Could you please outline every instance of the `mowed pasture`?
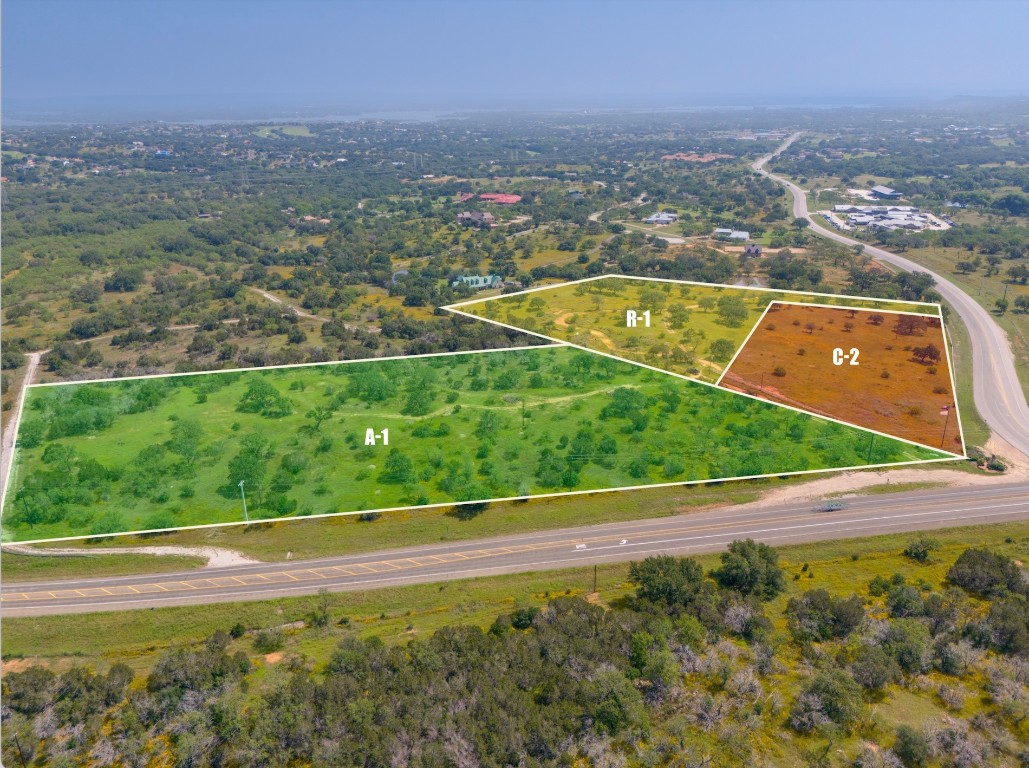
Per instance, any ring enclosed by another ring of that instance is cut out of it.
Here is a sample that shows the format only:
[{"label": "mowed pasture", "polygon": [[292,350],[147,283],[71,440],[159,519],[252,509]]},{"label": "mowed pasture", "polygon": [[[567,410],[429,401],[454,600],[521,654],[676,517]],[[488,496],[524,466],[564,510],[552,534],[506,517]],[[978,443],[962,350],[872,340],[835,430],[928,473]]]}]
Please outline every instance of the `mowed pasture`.
[{"label": "mowed pasture", "polygon": [[[942,325],[939,318],[850,309],[815,307],[773,303],[722,381],[721,385],[851,423],[957,453],[963,453],[955,408],[943,415],[940,411],[956,402]],[[851,350],[858,349],[855,362]]]},{"label": "mowed pasture", "polygon": [[[721,479],[941,458],[937,452],[890,440],[774,405],[567,347],[473,353],[29,388],[3,520],[5,540],[40,540],[72,536],[95,536],[244,521],[243,493],[250,521],[513,498],[542,494]],[[463,507],[455,515],[475,514],[479,509]]]},{"label": "mowed pasture", "polygon": [[[507,295],[453,306],[455,310],[586,348],[708,382],[716,382],[770,302],[782,301],[933,314],[935,307],[905,302],[792,292],[782,292],[731,286],[661,281],[611,275],[601,279],[562,284],[548,289]],[[626,317],[629,310],[638,313],[636,326],[630,326]],[[649,326],[642,313],[650,311]]]}]

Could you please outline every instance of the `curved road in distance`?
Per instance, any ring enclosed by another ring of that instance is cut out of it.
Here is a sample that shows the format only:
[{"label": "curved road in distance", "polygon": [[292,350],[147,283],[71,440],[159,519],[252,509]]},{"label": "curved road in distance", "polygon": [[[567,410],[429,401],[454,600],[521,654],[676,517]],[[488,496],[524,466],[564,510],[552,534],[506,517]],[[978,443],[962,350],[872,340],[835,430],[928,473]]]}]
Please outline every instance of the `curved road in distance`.
[{"label": "curved road in distance", "polygon": [[801,134],[796,132],[775,151],[752,164],[752,169],[786,187],[793,197],[793,214],[812,223],[811,231],[820,236],[848,245],[862,245],[865,253],[910,272],[919,271],[931,275],[936,281],[935,289],[943,296],[965,324],[971,340],[973,364],[973,396],[978,411],[991,430],[1024,455],[1029,456],[1029,409],[1016,370],[1014,357],[1006,335],[986,310],[962,289],[935,272],[911,260],[814,224],[807,207],[806,193],[791,181],[764,170],[766,163],[788,148]]},{"label": "curved road in distance", "polygon": [[844,509],[834,512],[815,512],[817,502],[720,508],[678,516],[497,537],[485,540],[445,543],[314,560],[240,565],[168,574],[11,583],[6,579],[0,590],[0,608],[3,618],[202,604],[316,594],[319,590],[349,591],[635,560],[658,554],[684,555],[723,550],[734,539],[749,538],[776,545],[1029,519],[1029,482],[982,487],[927,490],[848,499]]}]

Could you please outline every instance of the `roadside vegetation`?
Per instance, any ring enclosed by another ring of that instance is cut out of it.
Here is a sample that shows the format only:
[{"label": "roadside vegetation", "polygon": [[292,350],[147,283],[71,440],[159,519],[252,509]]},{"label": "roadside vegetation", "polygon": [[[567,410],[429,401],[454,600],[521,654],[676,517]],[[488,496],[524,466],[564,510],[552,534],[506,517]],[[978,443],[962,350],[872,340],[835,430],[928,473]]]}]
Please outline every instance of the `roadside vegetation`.
[{"label": "roadside vegetation", "polygon": [[[1010,338],[1024,392],[1029,393],[1029,162],[1023,128],[993,117],[988,128],[970,121],[924,121],[916,128],[911,125],[858,124],[831,137],[817,132],[795,143],[788,152],[773,162],[773,167],[814,191],[809,196],[813,210],[852,201],[846,193],[847,188],[867,189],[881,183],[901,191],[905,197],[898,203],[917,206],[950,219],[954,226],[942,231],[855,231],[848,233],[904,255],[945,276],[988,309]],[[870,146],[882,147],[882,151],[871,151]]]},{"label": "roadside vegetation", "polygon": [[[546,766],[564,763],[646,765],[749,763],[756,765],[1016,766],[1026,759],[1026,659],[1029,649],[1025,577],[1018,564],[1029,556],[1026,522],[773,549],[742,540],[725,553],[695,558],[652,558],[629,565],[598,567],[598,595],[588,595],[595,574],[587,569],[255,603],[213,605],[203,612],[183,608],[5,621],[4,762],[16,761],[14,733],[27,761],[110,755],[112,760],[186,760],[198,765],[381,760],[388,763],[400,749],[412,766],[463,759],[500,766],[521,755]],[[146,621],[150,641],[143,643],[136,624]]]}]

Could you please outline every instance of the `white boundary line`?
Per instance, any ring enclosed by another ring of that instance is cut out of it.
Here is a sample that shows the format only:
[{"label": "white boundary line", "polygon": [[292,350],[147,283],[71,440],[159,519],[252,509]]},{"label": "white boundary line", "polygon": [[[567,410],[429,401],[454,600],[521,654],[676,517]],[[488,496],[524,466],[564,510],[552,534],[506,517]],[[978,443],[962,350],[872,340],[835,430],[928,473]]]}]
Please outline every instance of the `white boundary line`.
[{"label": "white boundary line", "polygon": [[241,373],[340,365],[406,360],[511,351],[522,351],[570,346],[565,342],[536,334],[529,334],[554,342],[549,344],[434,353],[353,359],[243,368],[236,368],[121,377],[40,383],[31,385],[31,388],[51,387],[129,381],[147,379],[195,376],[201,375]]},{"label": "white boundary line", "polygon": [[414,360],[426,358],[511,351],[524,351],[538,349],[554,349],[569,346],[562,342],[548,344],[452,352],[430,353],[423,355],[415,355],[346,360],[258,367],[214,370],[96,379],[28,384],[24,385],[20,397],[20,403],[12,446],[7,481],[0,492],[0,515],[5,508],[7,492],[13,481],[20,423],[24,410],[24,402],[29,389],[108,383],[160,378],[183,377],[216,374],[243,373],[324,366],[330,366],[381,361]]},{"label": "white boundary line", "polygon": [[722,373],[715,383],[715,387],[720,387],[722,380],[728,372],[738,356],[756,331],[767,314],[771,306],[780,302],[770,301],[766,305],[763,311],[748,333],[743,341],[734,353],[731,359],[725,366]]},{"label": "white boundary line", "polygon": [[680,486],[688,486],[793,476],[919,465],[953,461],[954,457],[915,460],[882,464],[848,466],[724,478],[714,478],[611,488],[604,488],[521,496],[462,501],[453,501],[414,506],[405,506],[299,516],[294,515],[274,518],[186,526],[164,529],[151,529],[95,535],[87,535],[28,540],[4,541],[3,545],[12,544],[25,545],[54,542],[109,538],[125,536],[238,526],[257,526],[275,523],[391,512],[458,507],[471,504],[494,503],[551,498]]},{"label": "white boundary line", "polygon": [[842,311],[848,311],[853,310],[858,312],[875,313],[882,313],[900,315],[908,315],[928,318],[936,320],[942,320],[942,316],[937,314],[925,314],[916,312],[882,309],[867,307],[850,307],[841,305],[801,302],[775,299],[770,301],[768,305],[777,304],[804,307],[824,308]]},{"label": "white boundary line", "polygon": [[606,279],[638,280],[665,283],[676,285],[688,285],[701,287],[778,293],[783,294],[787,293],[830,298],[840,298],[872,303],[878,302],[933,307],[942,315],[939,303],[889,299],[874,297],[855,296],[846,294],[829,294],[809,291],[787,290],[747,286],[734,286],[716,283],[710,283],[643,276],[637,276],[618,274],[604,274],[572,281],[536,287],[513,293],[455,303],[440,308],[447,310],[459,307],[496,300],[496,299],[522,295]]},{"label": "white boundary line", "polygon": [[967,446],[960,417],[959,396],[956,380],[956,371],[951,352],[949,340],[949,333],[945,324],[941,316],[941,327],[947,361],[950,375],[951,385],[951,389],[961,444],[963,454],[967,457]]},{"label": "white boundary line", "polygon": [[[775,403],[748,394],[726,389],[714,384],[635,361],[629,360],[499,322],[456,310],[453,305],[441,308],[456,314],[482,322],[486,322],[548,340],[552,344],[491,349],[376,358],[247,368],[177,373],[66,382],[55,382],[31,385],[32,388],[116,382],[146,379],[205,375],[217,373],[242,373],[246,372],[289,369],[401,360],[415,360],[423,358],[499,352],[570,347],[592,354],[600,355],[614,360],[717,389],[738,396],[746,397],[769,406],[785,408],[814,418],[836,423],[921,448],[949,454],[947,457],[874,465],[860,465],[848,467],[773,473],[762,475],[710,479],[614,488],[577,491],[461,502],[448,502],[430,505],[398,507],[295,517],[276,518],[259,522],[274,522],[278,520],[313,519],[393,511],[459,506],[465,504],[511,501],[526,498],[549,498],[563,496],[694,484],[712,482],[729,482],[733,481],[873,468],[914,465],[968,458],[949,451],[934,448],[909,440],[799,409],[785,404]],[[238,523],[220,523],[169,529],[155,529],[111,534],[107,536],[121,536],[247,524],[239,521]],[[82,540],[99,537],[87,535],[2,543],[29,544],[56,541]],[[4,503],[14,469],[15,450],[17,443],[17,431],[12,451],[12,467],[1,498]],[[24,386],[21,396],[22,404],[30,387]],[[704,283],[694,284],[708,286],[713,284]],[[0,505],[1,512],[6,505]],[[684,282],[660,280],[664,282]],[[831,308],[847,308],[835,306]]]},{"label": "white boundary line", "polygon": [[644,363],[586,347],[570,342],[560,340],[534,332],[530,332],[501,322],[470,314],[448,307],[443,307],[448,311],[479,321],[488,322],[510,329],[519,330],[553,341],[561,341],[566,346],[640,367],[662,374],[667,375],[757,401],[767,405],[788,409],[815,418],[837,423],[850,428],[854,428],[922,448],[947,453],[954,458],[966,459],[968,457],[865,427],[861,427],[830,417],[812,413],[796,407],[781,403],[776,403],[742,392],[721,387],[713,383],[656,367]]},{"label": "white boundary line", "polygon": [[[967,451],[964,440],[963,430],[960,425],[960,415],[957,409],[957,391],[954,381],[954,369],[950,356],[947,340],[948,332],[942,316],[920,315],[916,313],[894,312],[896,314],[931,318],[940,322],[942,336],[947,357],[948,371],[951,380],[955,411],[955,418],[958,420],[962,451],[961,458],[967,458]],[[878,312],[878,310],[840,307],[836,306],[817,305],[793,302],[771,301],[766,307],[765,312],[745,340],[715,385],[728,391],[739,392],[726,387],[721,387],[721,382],[766,314],[773,304],[786,305],[796,307],[806,307],[815,306],[846,311],[853,309],[858,312]],[[845,424],[869,431],[874,431],[865,426],[840,420],[840,423]],[[936,450],[946,450],[923,443],[915,443],[914,444]],[[814,412],[808,412],[812,415],[822,418],[830,418]],[[776,404],[783,405],[772,400],[765,400]],[[904,438],[894,437],[895,439],[904,440]]]}]

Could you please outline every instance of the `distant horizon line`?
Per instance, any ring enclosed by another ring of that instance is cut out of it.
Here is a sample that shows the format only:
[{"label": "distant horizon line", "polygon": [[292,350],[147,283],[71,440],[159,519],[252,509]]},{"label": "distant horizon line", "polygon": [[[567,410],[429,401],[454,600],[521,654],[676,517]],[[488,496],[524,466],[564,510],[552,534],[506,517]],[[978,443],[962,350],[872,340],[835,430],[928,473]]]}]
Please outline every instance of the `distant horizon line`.
[{"label": "distant horizon line", "polygon": [[218,124],[303,121],[316,122],[346,122],[370,119],[424,122],[482,114],[523,113],[584,114],[666,114],[753,110],[843,109],[862,110],[920,108],[940,109],[955,106],[1013,104],[1029,100],[1029,95],[958,94],[944,97],[912,99],[899,96],[855,96],[850,99],[832,99],[822,96],[769,98],[747,101],[746,97],[709,100],[698,97],[690,103],[652,98],[599,101],[586,98],[576,105],[563,99],[513,100],[505,105],[484,103],[429,106],[423,100],[413,99],[405,106],[400,103],[375,103],[355,101],[344,107],[335,98],[312,104],[310,95],[300,98],[309,103],[283,103],[296,96],[277,94],[264,97],[242,94],[192,96],[136,96],[124,95],[100,97],[90,103],[66,101],[48,97],[31,99],[6,97],[2,99],[2,126],[7,127],[36,127],[68,125],[150,122],[177,124]]}]

